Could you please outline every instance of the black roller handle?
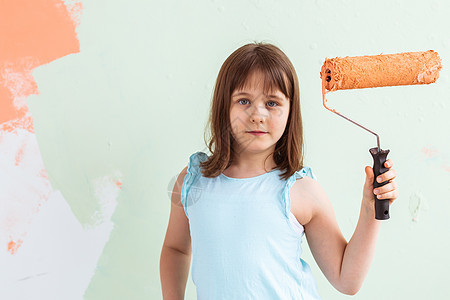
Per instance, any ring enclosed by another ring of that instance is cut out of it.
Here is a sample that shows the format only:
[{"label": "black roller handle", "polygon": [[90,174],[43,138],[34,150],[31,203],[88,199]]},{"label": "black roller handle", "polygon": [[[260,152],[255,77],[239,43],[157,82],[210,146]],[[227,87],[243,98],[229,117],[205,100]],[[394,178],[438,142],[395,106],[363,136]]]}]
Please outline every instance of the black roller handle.
[{"label": "black roller handle", "polygon": [[[390,150],[382,150],[381,148],[379,152],[377,147],[369,149],[369,151],[373,158],[374,162],[373,168],[374,174],[374,180],[373,185],[374,189],[383,186],[389,182],[386,181],[379,183],[376,180],[378,176],[390,170],[384,166],[388,154]],[[375,219],[380,220],[386,220],[390,218],[389,213],[389,199],[378,199],[376,195],[374,194],[375,215]]]}]

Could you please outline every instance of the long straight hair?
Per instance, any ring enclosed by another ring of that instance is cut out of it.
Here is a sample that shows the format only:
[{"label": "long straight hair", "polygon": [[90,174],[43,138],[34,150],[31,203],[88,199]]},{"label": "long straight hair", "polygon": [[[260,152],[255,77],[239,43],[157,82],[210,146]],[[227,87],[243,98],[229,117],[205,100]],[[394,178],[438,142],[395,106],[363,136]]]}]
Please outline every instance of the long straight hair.
[{"label": "long straight hair", "polygon": [[234,51],[225,61],[220,70],[216,81],[209,118],[206,127],[210,132],[209,142],[205,135],[205,141],[211,154],[208,159],[200,163],[203,176],[211,178],[219,175],[233,163],[234,153],[234,139],[232,135],[230,117],[231,95],[236,89],[240,89],[244,86],[249,75],[254,71],[261,71],[264,76],[264,91],[280,90],[290,101],[290,109],[285,131],[276,144],[274,151],[266,159],[272,155],[276,164],[275,168],[285,172],[280,174],[280,178],[286,180],[296,172],[303,168],[303,130],[300,106],[299,86],[296,72],[290,60],[279,48],[272,44],[261,42],[254,42],[243,46]]}]

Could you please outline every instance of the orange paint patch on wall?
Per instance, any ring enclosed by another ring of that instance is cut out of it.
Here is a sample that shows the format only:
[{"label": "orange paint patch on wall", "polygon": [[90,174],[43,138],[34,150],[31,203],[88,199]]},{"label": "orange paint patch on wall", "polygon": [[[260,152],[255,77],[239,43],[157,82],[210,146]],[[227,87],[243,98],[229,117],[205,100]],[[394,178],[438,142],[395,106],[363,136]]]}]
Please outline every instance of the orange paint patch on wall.
[{"label": "orange paint patch on wall", "polygon": [[120,181],[116,181],[116,186],[120,188],[122,188],[122,182]]},{"label": "orange paint patch on wall", "polygon": [[443,170],[447,172],[450,172],[450,164],[449,164],[447,156],[445,154],[441,153],[436,149],[429,148],[425,147],[424,146],[421,150],[421,151],[425,156],[426,157],[425,161],[430,162],[438,163]]},{"label": "orange paint patch on wall", "polygon": [[450,172],[450,165],[446,163],[446,164],[443,165],[443,169],[447,172]]},{"label": "orange paint patch on wall", "polygon": [[435,149],[430,149],[425,147],[423,148],[422,148],[421,152],[428,158],[433,158],[438,156],[439,154],[439,152]]},{"label": "orange paint patch on wall", "polygon": [[[47,200],[51,192],[51,188],[47,172],[42,166],[42,159],[38,150],[33,128],[33,120],[26,103],[27,97],[33,94],[39,94],[38,87],[32,75],[32,70],[37,67],[51,62],[66,55],[79,52],[80,48],[75,26],[79,25],[82,6],[80,0],[22,0],[0,1],[0,147],[7,150],[4,155],[10,154],[6,166],[11,170],[3,170],[15,175],[9,180],[10,188],[6,193],[14,196],[1,198],[2,209],[6,209],[7,222],[2,219],[0,223],[5,224],[1,228],[1,236],[8,236],[1,242],[6,244],[9,254],[16,254],[23,243],[23,238],[34,214],[38,213],[43,201]],[[15,194],[14,189],[19,189],[23,192],[19,196]],[[1,155],[0,159],[6,158]]]},{"label": "orange paint patch on wall", "polygon": [[[24,118],[28,111],[27,107],[13,102],[19,98],[23,99],[32,94],[38,94],[37,86],[31,75],[31,70],[37,67],[69,54],[79,52],[79,42],[76,36],[75,27],[79,21],[78,16],[81,10],[81,3],[72,4],[69,10],[61,0],[16,0],[12,1],[0,1],[0,124],[13,120]],[[10,130],[17,126],[27,128],[22,121],[1,129]],[[32,124],[28,123],[28,129],[32,129]]]},{"label": "orange paint patch on wall", "polygon": [[17,242],[11,241],[8,243],[8,250],[11,254],[15,254],[20,246],[22,245],[23,241],[19,239]]}]

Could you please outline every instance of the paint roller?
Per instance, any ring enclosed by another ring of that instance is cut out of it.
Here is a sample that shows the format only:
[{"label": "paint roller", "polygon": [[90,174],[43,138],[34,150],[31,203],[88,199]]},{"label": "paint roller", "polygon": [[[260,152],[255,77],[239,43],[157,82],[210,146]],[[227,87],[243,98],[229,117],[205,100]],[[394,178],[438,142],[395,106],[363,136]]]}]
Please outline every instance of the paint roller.
[{"label": "paint roller", "polygon": [[[410,52],[394,54],[385,54],[369,56],[362,56],[326,59],[321,69],[320,74],[322,81],[322,91],[323,105],[329,110],[375,135],[377,138],[377,147],[369,149],[374,161],[373,170],[375,175],[373,184],[375,188],[385,185],[388,181],[378,183],[375,178],[389,170],[383,166],[390,150],[381,150],[379,136],[374,132],[359,124],[326,105],[326,93],[338,90],[358,89],[391,86],[426,84],[434,83],[438,79],[441,68],[441,60],[437,52],[431,50],[419,52]],[[389,213],[389,199],[377,199],[375,194],[375,218],[379,220],[385,220],[390,218]]]}]

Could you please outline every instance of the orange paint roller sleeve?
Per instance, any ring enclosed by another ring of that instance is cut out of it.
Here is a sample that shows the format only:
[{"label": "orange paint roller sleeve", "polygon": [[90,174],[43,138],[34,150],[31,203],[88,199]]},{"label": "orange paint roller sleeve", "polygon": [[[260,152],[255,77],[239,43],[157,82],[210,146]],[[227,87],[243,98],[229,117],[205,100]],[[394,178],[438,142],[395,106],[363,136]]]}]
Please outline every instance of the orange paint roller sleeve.
[{"label": "orange paint roller sleeve", "polygon": [[328,91],[368,88],[390,86],[425,84],[434,83],[438,78],[441,67],[441,60],[437,52],[430,50],[421,52],[410,52],[395,54],[350,57],[326,59],[322,67],[320,74],[324,87]]},{"label": "orange paint roller sleeve", "polygon": [[362,56],[326,59],[321,69],[320,74],[322,81],[322,91],[323,105],[329,110],[338,114],[336,110],[329,108],[326,104],[327,100],[325,96],[326,93],[338,90],[370,88],[378,87],[423,84],[429,84],[434,82],[438,79],[440,70],[442,69],[441,60],[437,52],[431,50],[418,52],[408,52],[396,54],[385,54],[369,56]]}]

